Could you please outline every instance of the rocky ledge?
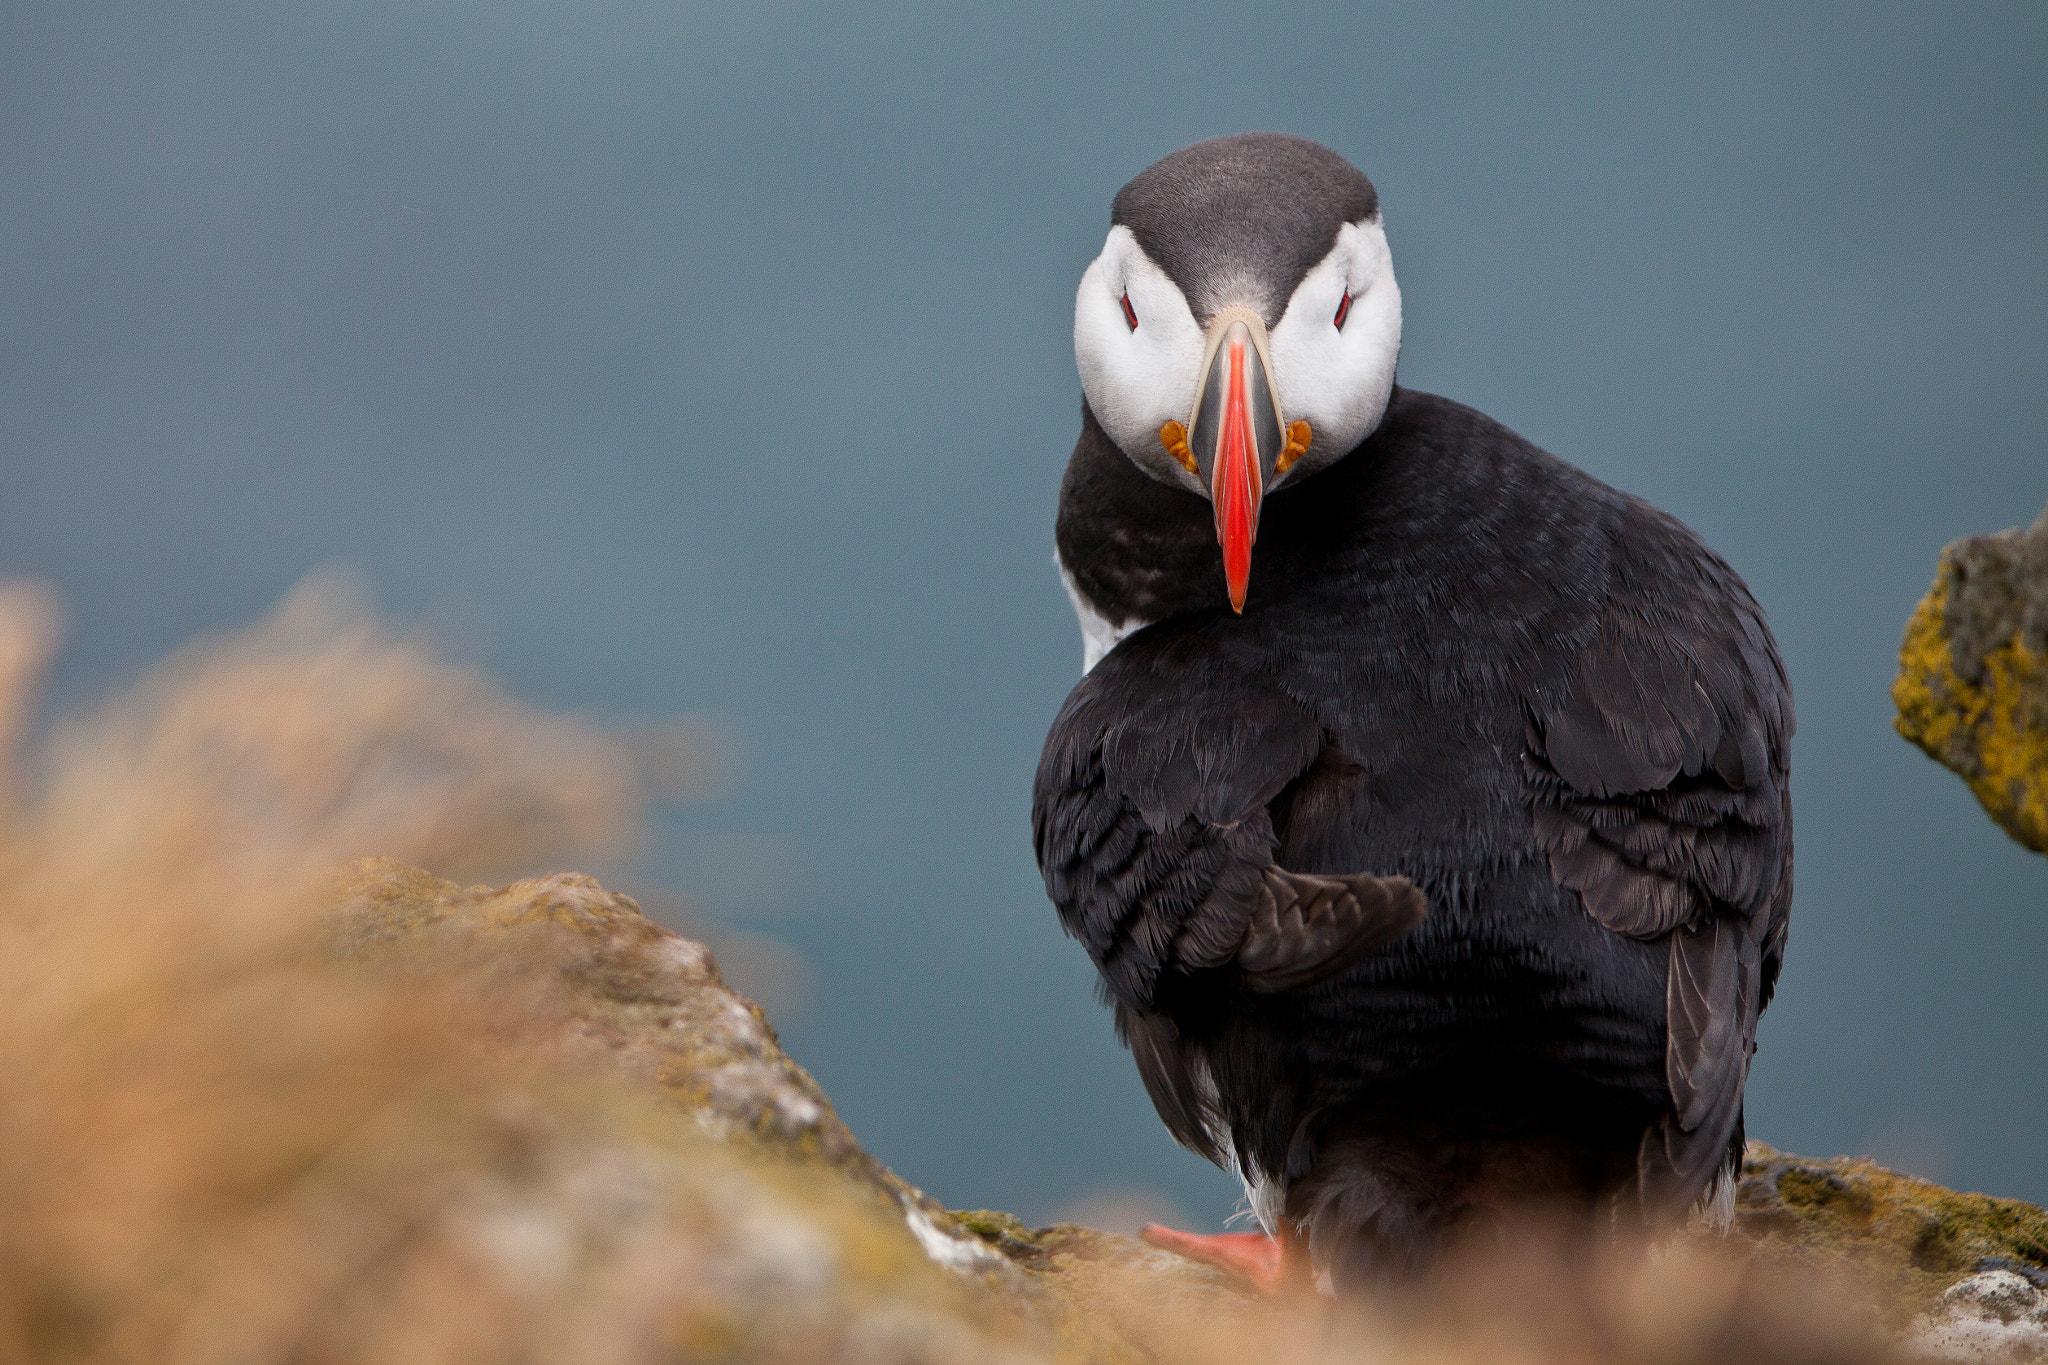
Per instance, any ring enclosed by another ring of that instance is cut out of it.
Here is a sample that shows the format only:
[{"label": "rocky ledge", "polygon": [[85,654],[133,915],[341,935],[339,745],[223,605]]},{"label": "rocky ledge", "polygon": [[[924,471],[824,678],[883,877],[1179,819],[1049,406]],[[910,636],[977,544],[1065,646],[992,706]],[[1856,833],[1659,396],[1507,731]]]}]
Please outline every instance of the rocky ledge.
[{"label": "rocky ledge", "polygon": [[[533,1057],[589,1086],[548,1092],[574,1116],[519,1119],[551,1135],[526,1162],[499,1163],[478,1189],[439,1208],[456,1241],[482,1249],[479,1274],[513,1276],[522,1303],[571,1302],[605,1285],[615,1358],[720,1360],[1221,1360],[1243,1346],[1294,1359],[1325,1358],[1316,1342],[1288,1337],[1287,1319],[1208,1268],[1119,1236],[1074,1226],[1033,1229],[998,1211],[950,1212],[864,1152],[810,1076],[783,1053],[763,1012],[724,984],[708,950],[646,919],[632,900],[579,875],[555,875],[498,888],[460,887],[386,859],[352,866],[335,889],[331,944],[355,964],[451,963],[490,984],[475,1000],[501,1002]],[[1808,1160],[1752,1144],[1741,1185],[1736,1239],[1746,1263],[1785,1283],[1852,1284],[1887,1330],[1848,1348],[1785,1357],[1848,1360],[1905,1349],[1918,1358],[1990,1359],[2048,1350],[2048,1214],[2021,1202],[1953,1192],[1859,1159]],[[1563,1359],[1644,1358],[1590,1346]],[[1658,1359],[1716,1358],[1684,1351]]]},{"label": "rocky ledge", "polygon": [[2048,510],[2032,526],[1960,539],[1943,550],[1933,585],[1909,621],[1901,648],[1901,670],[1892,690],[1900,733],[1964,779],[1992,818],[2022,845],[2048,853]]}]

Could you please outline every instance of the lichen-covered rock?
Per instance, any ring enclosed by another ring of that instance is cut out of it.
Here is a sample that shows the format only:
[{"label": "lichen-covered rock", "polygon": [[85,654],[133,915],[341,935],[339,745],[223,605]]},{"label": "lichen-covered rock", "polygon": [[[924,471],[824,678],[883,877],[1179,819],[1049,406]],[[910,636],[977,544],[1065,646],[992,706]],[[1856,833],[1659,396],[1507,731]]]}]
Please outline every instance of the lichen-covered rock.
[{"label": "lichen-covered rock", "polygon": [[954,1214],[957,1221],[1029,1275],[1041,1291],[1066,1340],[1087,1343],[1093,1358],[1108,1361],[1150,1361],[1177,1355],[1172,1342],[1194,1322],[1257,1309],[1242,1285],[1215,1268],[1128,1237],[1071,1224],[1032,1229],[1011,1214],[978,1209]]},{"label": "lichen-covered rock", "polygon": [[905,1231],[934,1262],[1012,1296],[1030,1295],[1028,1281],[934,1200],[890,1171],[856,1142],[817,1083],[782,1051],[772,1026],[757,1005],[725,985],[708,949],[649,920],[634,901],[581,874],[556,874],[496,888],[459,886],[390,859],[369,857],[345,870],[334,889],[333,943],[346,957],[375,958],[421,948],[467,956],[492,971],[512,965],[529,981],[537,969],[549,977],[537,1007],[555,1026],[536,1035],[544,1048],[600,1058],[612,1072],[645,1085],[646,1092],[695,1130],[796,1170],[828,1173],[837,1185],[900,1220]]},{"label": "lichen-covered rock", "polygon": [[[1133,1364],[1167,1358],[1195,1320],[1247,1307],[1246,1297],[1220,1272],[1126,1238],[1070,1225],[1032,1231],[1005,1213],[952,1214],[879,1163],[856,1142],[813,1079],[784,1053],[760,1009],[724,984],[707,949],[648,920],[633,901],[577,874],[559,874],[498,887],[461,887],[388,859],[368,858],[346,869],[333,890],[328,942],[346,960],[401,966],[421,961],[483,981],[523,1023],[514,1047],[579,1073],[624,1081],[688,1142],[714,1139],[715,1206],[733,1225],[700,1227],[697,1237],[750,1270],[720,1303],[712,1328],[692,1318],[696,1338],[726,1342],[721,1359],[773,1359],[795,1324],[808,1322],[816,1360],[1048,1359]],[[611,1177],[543,1177],[501,1188],[488,1202],[486,1222],[508,1230],[513,1251],[553,1265],[596,1232],[616,1239],[674,1198],[677,1178],[628,1144],[592,1157]],[[867,1281],[849,1329],[845,1277],[855,1268]],[[869,1323],[869,1308],[894,1300],[886,1331]]]},{"label": "lichen-covered rock", "polygon": [[1967,537],[1944,549],[1932,587],[1911,618],[1901,646],[1901,670],[1892,690],[1900,733],[1964,779],[1992,818],[2025,846],[2048,853],[2048,511],[2030,529]]},{"label": "lichen-covered rock", "polygon": [[861,1151],[752,1006],[723,987],[705,950],[658,927],[587,878],[562,876],[465,889],[387,861],[351,868],[333,911],[282,892],[274,908],[309,931],[218,944],[181,958],[200,921],[175,934],[74,935],[67,919],[30,921],[0,875],[0,946],[35,956],[45,982],[0,1000],[0,1362],[162,1361],[174,1365],[331,1365],[404,1360],[625,1365],[718,1361],[811,1365],[1048,1365],[1068,1354],[1028,1275]]},{"label": "lichen-covered rock", "polygon": [[1932,1304],[1962,1277],[1980,1271],[2007,1268],[2048,1277],[2048,1212],[2021,1201],[1953,1191],[1885,1168],[1865,1158],[1808,1159],[1780,1152],[1754,1141],[1747,1150],[1737,1197],[1736,1232],[1756,1242],[1762,1253],[1781,1262],[1847,1273],[1880,1293],[1887,1316],[1896,1323]]},{"label": "lichen-covered rock", "polygon": [[2048,1362],[2048,1298],[2029,1277],[2010,1270],[1990,1270],[1967,1277],[1943,1293],[1933,1311],[1915,1320],[1907,1354],[1917,1359],[1950,1362]]},{"label": "lichen-covered rock", "polygon": [[[778,1299],[800,1281],[818,1286],[809,1301],[830,1303],[834,1276],[854,1260],[903,1298],[888,1340],[860,1338],[875,1360],[950,1358],[947,1341],[974,1357],[998,1349],[1105,1363],[1159,1360],[1163,1332],[1184,1330],[1192,1317],[1244,1306],[1244,1296],[1219,1272],[1126,1238],[1073,1226],[1032,1231],[1004,1213],[953,1214],[894,1174],[858,1145],[814,1080],[782,1051],[770,1023],[754,1004],[725,985],[708,950],[644,917],[633,900],[578,874],[559,874],[495,888],[458,886],[389,859],[371,858],[346,868],[334,888],[328,939],[347,960],[401,965],[422,960],[490,983],[487,998],[503,998],[525,1023],[518,1046],[580,1072],[624,1081],[690,1138],[708,1138],[740,1160],[719,1163],[736,1211],[759,1200],[738,1231],[781,1227],[783,1265],[767,1255],[757,1287],[727,1303],[724,1329],[735,1343],[791,1316]],[[557,1210],[563,1182],[549,1181],[504,1196],[524,1207],[503,1220],[531,1230],[581,1218],[574,1201]],[[631,1225],[664,1199],[661,1175],[644,1173],[613,1190],[614,1219]],[[736,1193],[747,1177],[766,1183],[756,1196]],[[952,1294],[934,1294],[932,1275],[952,1281]],[[536,1241],[575,1240],[558,1228]],[[906,1255],[924,1263],[922,1274],[907,1273]],[[735,1359],[764,1358],[754,1342]]]},{"label": "lichen-covered rock", "polygon": [[[387,859],[354,864],[335,890],[331,940],[345,957],[370,962],[464,962],[529,1022],[524,1047],[582,1072],[624,1081],[689,1139],[713,1139],[727,1203],[738,1229],[706,1225],[697,1235],[727,1244],[744,1264],[755,1233],[782,1249],[760,1253],[758,1286],[725,1302],[721,1331],[738,1334],[791,1319],[780,1298],[800,1283],[831,1286],[852,1260],[870,1269],[882,1304],[897,1295],[925,1332],[965,1350],[1108,1362],[1208,1360],[1215,1341],[1268,1340],[1283,1320],[1218,1271],[1129,1238],[1071,1225],[1034,1229],[999,1211],[949,1212],[863,1151],[819,1087],[781,1048],[761,1011],[723,984],[708,951],[646,919],[631,900],[578,875],[561,874],[497,888],[457,886]],[[1948,1191],[1857,1159],[1807,1160],[1751,1144],[1739,1193],[1737,1228],[1766,1260],[1795,1275],[1819,1274],[1875,1300],[1895,1332],[1924,1312],[1922,1338],[1953,1317],[1940,1297],[1975,1271],[2048,1275],[2048,1216],[2028,1204]],[[661,1197],[663,1176],[629,1147],[576,1158],[612,1172],[603,1225],[629,1226]],[[492,1218],[510,1228],[593,1221],[572,1202],[550,1214],[561,1189],[604,1187],[595,1177],[563,1175],[492,1196],[514,1210]],[[557,1230],[529,1242],[559,1244],[592,1234]],[[1974,1342],[1984,1333],[1965,1324],[1939,1339]]]}]

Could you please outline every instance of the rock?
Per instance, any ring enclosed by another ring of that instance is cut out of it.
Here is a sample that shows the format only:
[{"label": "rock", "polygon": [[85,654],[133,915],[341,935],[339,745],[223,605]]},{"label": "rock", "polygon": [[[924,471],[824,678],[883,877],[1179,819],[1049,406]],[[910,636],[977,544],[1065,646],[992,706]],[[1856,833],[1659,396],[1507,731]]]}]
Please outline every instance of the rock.
[{"label": "rock", "polygon": [[[772,1027],[752,1003],[724,986],[708,951],[643,917],[632,900],[568,873],[493,888],[462,888],[388,860],[372,859],[352,867],[335,893],[334,943],[345,956],[369,961],[454,956],[531,984],[541,974],[539,1048],[587,1071],[594,1062],[647,1097],[680,1128],[742,1158],[734,1170],[769,1172],[772,1187],[843,1210],[870,1239],[909,1249],[959,1291],[936,1319],[987,1347],[989,1333],[1006,1348],[1114,1362],[1189,1358],[1190,1339],[1238,1330],[1267,1310],[1218,1271],[1128,1238],[1071,1225],[1034,1229],[998,1211],[949,1212],[863,1151],[814,1080],[780,1050]],[[1752,1143],[1738,1193],[1737,1229],[1766,1262],[1795,1274],[1819,1272],[1874,1296],[1895,1331],[1926,1313],[1928,1333],[1964,1309],[1942,1296],[1958,1284],[1997,1274],[2034,1291],[2025,1274],[2048,1274],[2048,1214],[2018,1201],[1955,1193],[1858,1159],[1808,1160]],[[784,1213],[798,1282],[846,1259],[835,1250],[845,1225]],[[771,1306],[788,1285],[770,1276],[755,1298]],[[930,1302],[931,1284],[912,1275],[912,1303]],[[1973,1326],[1954,1340],[1983,1335]]]},{"label": "rock", "polygon": [[1938,1300],[1938,1307],[1945,1311],[1966,1313],[1975,1317],[2011,1324],[2025,1317],[2039,1317],[2042,1306],[2042,1296],[2029,1279],[2012,1271],[1992,1270],[1970,1276],[1947,1289]]},{"label": "rock", "polygon": [[1943,1292],[1934,1311],[1917,1319],[1907,1345],[1908,1356],[1935,1361],[2034,1362],[2048,1360],[2048,1298],[2026,1276],[2007,1270],[1992,1270],[1970,1276]]},{"label": "rock", "polygon": [[[345,960],[400,965],[422,960],[488,979],[490,997],[516,1000],[526,1024],[520,1044],[580,1072],[625,1082],[685,1137],[714,1142],[721,1200],[734,1222],[714,1230],[726,1255],[753,1266],[719,1329],[749,1343],[734,1359],[776,1358],[748,1332],[791,1319],[830,1322],[847,1307],[846,1268],[886,1269],[877,1287],[898,1303],[880,1324],[855,1299],[852,1325],[834,1338],[845,1358],[865,1361],[1040,1358],[1117,1362],[1155,1361],[1202,1316],[1245,1309],[1249,1302],[1221,1272],[1127,1238],[1071,1225],[1032,1230],[1005,1213],[951,1213],[864,1151],[813,1079],[785,1054],[759,1007],[725,986],[708,949],[645,918],[635,902],[582,875],[560,874],[493,887],[460,887],[389,859],[370,858],[348,867],[333,889],[328,942]],[[523,1187],[487,1215],[516,1255],[551,1264],[579,1237],[560,1225],[593,1218],[567,1191],[594,1183],[566,1176]],[[608,1213],[598,1223],[635,1226],[675,1193],[676,1172],[609,1151]],[[839,1359],[822,1343],[805,1361]]]},{"label": "rock", "polygon": [[1909,621],[1901,648],[1901,671],[1892,688],[1899,733],[1963,778],[1992,818],[2019,842],[2037,851],[2048,852],[2048,511],[2030,528],[1964,538],[1944,549],[1932,587]]},{"label": "rock", "polygon": [[[522,987],[528,1034],[540,1053],[582,1069],[595,1064],[629,1085],[690,1134],[708,1138],[743,1158],[741,1169],[766,1169],[773,1184],[824,1195],[872,1225],[861,1233],[897,1241],[893,1260],[913,1253],[946,1274],[989,1292],[1002,1309],[1029,1315],[1041,1296],[1029,1276],[922,1191],[899,1178],[858,1145],[814,1080],[782,1051],[773,1029],[757,1005],[725,986],[708,949],[645,918],[635,902],[579,874],[557,874],[500,887],[460,887],[389,859],[367,858],[345,870],[334,889],[329,942],[345,958],[383,962],[425,954],[438,963],[457,961]],[[794,1263],[843,1261],[843,1251],[800,1217],[786,1228]],[[883,1336],[894,1342],[911,1328],[894,1319]],[[963,1339],[982,1351],[990,1345],[970,1332]]]},{"label": "rock", "polygon": [[[1742,1222],[1756,1253],[1712,1239],[1657,1255],[1520,1260],[1495,1248],[1462,1268],[1428,1308],[1352,1317],[1322,1302],[1251,1297],[1215,1270],[1124,1237],[1072,1225],[1033,1229],[1003,1212],[949,1212],[865,1152],[753,1003],[726,986],[709,951],[642,916],[633,901],[573,873],[465,888],[388,859],[367,859],[318,888],[317,934],[212,944],[163,973],[164,953],[196,930],[134,943],[87,936],[98,966],[43,1002],[10,1005],[0,1042],[9,1080],[0,1120],[0,1359],[272,1363],[434,1359],[651,1365],[671,1360],[841,1365],[1216,1365],[1252,1357],[1285,1365],[1515,1358],[1535,1365],[1873,1360],[1872,1314],[1838,1312],[1847,1295],[1810,1291],[1815,1268],[1881,1296],[1894,1335],[1915,1315],[1928,1351],[2011,1344],[2038,1302],[2048,1224],[2028,1205],[1948,1192],[1855,1160],[1811,1162],[1756,1146],[1745,1169]],[[42,962],[77,965],[37,937]]]},{"label": "rock", "polygon": [[938,1259],[1006,1271],[979,1239],[959,1228],[940,1204],[901,1180],[859,1146],[814,1080],[782,1051],[774,1030],[757,1005],[725,986],[708,949],[649,920],[630,897],[611,893],[586,875],[560,874],[521,881],[503,888],[460,887],[387,858],[368,858],[346,870],[334,891],[333,943],[346,957],[375,957],[412,947],[459,948],[485,959],[509,960],[554,976],[547,1000],[557,1016],[552,1044],[597,1052],[623,1077],[652,1088],[652,1093],[702,1132],[783,1162],[828,1168],[848,1186],[868,1192],[899,1210],[921,1241],[933,1241]]},{"label": "rock", "polygon": [[2048,1276],[2048,1213],[2022,1201],[1958,1192],[1890,1170],[1864,1158],[1809,1159],[1779,1152],[1760,1142],[1749,1143],[1737,1194],[1736,1231],[1754,1242],[1765,1257],[1833,1272],[1851,1273],[1881,1293],[1887,1315],[1896,1322],[1933,1304],[1961,1275],[2002,1266]]},{"label": "rock", "polygon": [[956,1213],[958,1222],[1028,1274],[1054,1308],[1068,1340],[1086,1342],[1099,1357],[1115,1360],[1151,1360],[1173,1355],[1172,1342],[1186,1323],[1258,1309],[1241,1286],[1219,1270],[1128,1237],[1070,1224],[1033,1229],[1006,1212],[979,1210]]},{"label": "rock", "polygon": [[[1031,1277],[861,1150],[755,1009],[722,986],[710,957],[583,876],[549,876],[496,889],[459,887],[385,859],[352,867],[324,915],[308,896],[302,933],[221,944],[179,935],[77,933],[68,917],[38,927],[0,894],[0,947],[37,952],[42,975],[0,1002],[0,1361],[144,1360],[206,1365],[458,1360],[494,1365],[716,1361],[833,1365],[1047,1365],[1069,1350]],[[300,901],[280,895],[279,918],[297,918]]]}]

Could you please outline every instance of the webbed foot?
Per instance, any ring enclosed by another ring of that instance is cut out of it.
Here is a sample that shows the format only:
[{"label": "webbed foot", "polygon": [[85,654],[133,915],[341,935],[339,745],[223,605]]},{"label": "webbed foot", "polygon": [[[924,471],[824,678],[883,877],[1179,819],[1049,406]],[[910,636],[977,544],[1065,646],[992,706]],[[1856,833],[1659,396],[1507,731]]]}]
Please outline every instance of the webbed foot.
[{"label": "webbed foot", "polygon": [[1149,1223],[1140,1230],[1140,1237],[1149,1244],[1216,1267],[1258,1293],[1275,1297],[1290,1288],[1296,1277],[1285,1243],[1262,1232],[1199,1235]]}]

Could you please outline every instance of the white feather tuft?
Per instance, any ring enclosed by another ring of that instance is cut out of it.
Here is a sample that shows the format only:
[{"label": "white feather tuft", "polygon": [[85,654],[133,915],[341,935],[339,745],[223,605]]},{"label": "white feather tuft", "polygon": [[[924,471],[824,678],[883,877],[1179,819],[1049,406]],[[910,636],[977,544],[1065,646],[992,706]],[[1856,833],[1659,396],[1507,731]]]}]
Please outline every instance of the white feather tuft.
[{"label": "white feather tuft", "polygon": [[1084,647],[1084,675],[1091,671],[1121,639],[1150,623],[1136,618],[1113,624],[1081,592],[1073,577],[1060,560],[1056,550],[1054,561],[1079,621]]}]

